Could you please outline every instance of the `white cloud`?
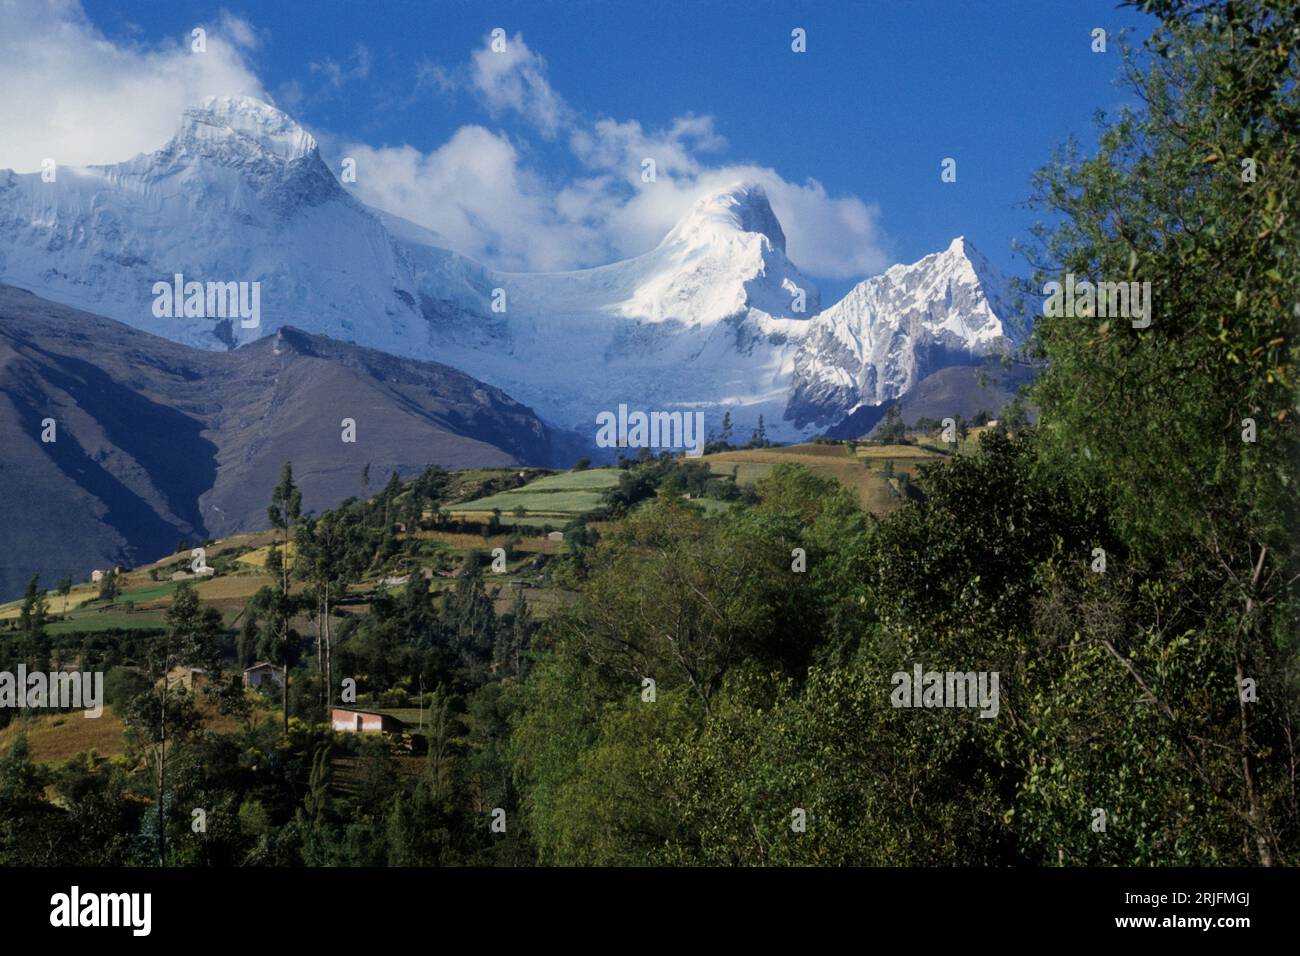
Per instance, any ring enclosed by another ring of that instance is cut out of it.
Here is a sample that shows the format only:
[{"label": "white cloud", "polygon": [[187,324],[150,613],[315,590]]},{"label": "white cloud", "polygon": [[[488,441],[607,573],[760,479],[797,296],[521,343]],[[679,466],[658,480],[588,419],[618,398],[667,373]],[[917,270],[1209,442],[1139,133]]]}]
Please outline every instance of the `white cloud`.
[{"label": "white cloud", "polygon": [[507,111],[516,112],[531,122],[546,136],[554,136],[570,119],[571,111],[564,99],[552,89],[546,74],[546,64],[544,58],[527,47],[520,32],[502,40],[503,47],[495,51],[490,36],[471,58],[469,84],[494,116]]},{"label": "white cloud", "polygon": [[309,64],[309,70],[313,73],[322,76],[326,87],[335,92],[354,80],[364,80],[369,76],[371,59],[369,49],[363,44],[358,43],[354,47],[346,63],[341,64],[333,59],[327,58]]},{"label": "white cloud", "polygon": [[195,23],[206,30],[206,53],[191,52],[189,34],[157,46],[111,43],[90,23],[77,0],[0,0],[0,104],[0,167],[23,172],[37,171],[46,156],[65,166],[123,161],[138,153],[160,147],[175,133],[182,111],[211,95],[247,94],[267,99],[261,84],[245,61],[245,53],[258,45],[258,33],[246,22],[225,14],[215,23]]},{"label": "white cloud", "polygon": [[639,254],[657,243],[702,197],[740,181],[762,184],[787,239],[789,258],[811,275],[831,279],[864,277],[881,271],[890,263],[884,251],[879,208],[854,196],[834,197],[818,182],[811,179],[802,184],[789,182],[771,168],[758,165],[729,165],[698,169],[690,175],[665,178],[660,176],[654,184],[640,184],[636,192],[605,210],[607,232],[617,252],[623,256]]},{"label": "white cloud", "polygon": [[889,265],[878,205],[853,196],[830,196],[822,184],[811,178],[802,184],[791,183],[768,170],[753,177],[766,186],[770,202],[784,229],[791,258],[815,275],[836,279],[863,277],[878,273]]},{"label": "white cloud", "polygon": [[[819,182],[792,183],[764,165],[711,165],[708,158],[726,145],[711,116],[683,115],[662,129],[646,129],[638,120],[584,119],[549,83],[545,60],[518,33],[508,38],[504,52],[493,52],[489,36],[462,71],[427,62],[419,64],[418,85],[443,93],[468,88],[494,117],[516,113],[549,140],[563,134],[569,151],[590,173],[557,183],[529,167],[530,155],[504,136],[476,126],[461,128],[448,143],[425,155],[410,147],[374,149],[356,143],[347,148],[359,161],[357,192],[364,201],[411,219],[445,236],[459,251],[501,268],[526,271],[582,268],[641,253],[655,246],[702,195],[742,179],[763,184],[785,231],[790,258],[812,275],[835,279],[865,276],[886,267],[878,208],[854,196],[832,197]],[[640,181],[644,159],[655,161],[656,182]]]},{"label": "white cloud", "polygon": [[505,270],[556,270],[599,258],[606,251],[595,229],[566,215],[556,204],[552,189],[525,167],[515,146],[504,136],[475,125],[460,128],[447,143],[427,154],[408,146],[376,149],[356,142],[346,146],[347,154],[357,160],[357,194],[364,202],[409,219],[442,234],[456,250]]},{"label": "white cloud", "polygon": [[[488,37],[467,63],[451,70],[430,62],[420,63],[416,84],[422,91],[470,91],[493,117],[518,116],[547,141],[543,153],[534,153],[525,141],[478,125],[464,126],[433,151],[346,142],[341,153],[358,159],[357,194],[361,200],[440,232],[454,248],[493,267],[521,271],[552,271],[596,265],[651,249],[702,194],[742,179],[762,183],[786,232],[790,257],[814,277],[849,278],[876,272],[885,265],[877,208],[853,196],[833,197],[818,182],[791,183],[766,165],[718,164],[713,159],[726,145],[711,116],[682,115],[662,128],[646,128],[640,121],[582,117],[550,84],[545,60],[517,33],[507,38],[504,52],[494,52]],[[68,165],[116,162],[163,145],[173,134],[184,109],[212,95],[245,94],[271,100],[246,59],[263,37],[251,24],[226,14],[207,25],[206,53],[192,53],[188,34],[154,46],[109,41],[90,23],[77,0],[0,0],[0,103],[0,167],[34,172],[46,156]],[[323,59],[307,67],[328,92],[370,76],[370,50],[358,43],[344,63]],[[292,78],[279,86],[280,98],[291,110],[314,97]],[[642,160],[655,160],[657,181],[641,182]],[[552,163],[554,150],[569,151],[572,161]]]},{"label": "white cloud", "polygon": [[646,132],[638,121],[619,122],[611,119],[601,119],[589,126],[574,128],[570,138],[570,144],[576,156],[589,166],[622,174],[632,185],[640,181],[642,164],[645,159],[654,159],[657,175],[692,176],[700,173],[701,165],[696,154],[721,150],[726,141],[715,132],[712,117],[689,115],[675,119],[667,130]]}]

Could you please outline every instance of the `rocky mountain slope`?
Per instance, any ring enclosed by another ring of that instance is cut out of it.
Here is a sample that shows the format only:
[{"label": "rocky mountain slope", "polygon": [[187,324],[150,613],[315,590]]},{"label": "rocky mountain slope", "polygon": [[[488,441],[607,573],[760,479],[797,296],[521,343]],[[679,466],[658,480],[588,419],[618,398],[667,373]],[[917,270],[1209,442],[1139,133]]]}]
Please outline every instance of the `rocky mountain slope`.
[{"label": "rocky mountain slope", "polygon": [[796,427],[827,427],[861,406],[877,406],[907,393],[923,378],[942,367],[976,364],[982,356],[1010,352],[1024,336],[1014,319],[1023,312],[1017,306],[1010,285],[966,239],[959,237],[942,253],[932,254],[913,264],[897,266],[856,286],[840,301],[816,317],[796,358],[788,412]]},{"label": "rocky mountain slope", "polygon": [[[289,328],[233,351],[204,351],[165,340],[110,320],[54,304],[22,290],[0,285],[0,441],[6,449],[0,467],[0,523],[7,546],[0,567],[0,595],[11,596],[38,570],[47,585],[67,573],[80,580],[94,567],[135,564],[170,552],[180,538],[197,539],[265,526],[267,499],[285,461],[292,461],[308,509],[321,509],[362,491],[361,470],[370,463],[373,488],[395,470],[406,476],[434,463],[450,468],[546,464],[559,453],[547,428],[532,411],[498,390],[449,367],[392,356]],[[355,421],[355,442],[343,442],[343,419]],[[48,420],[54,420],[53,441],[45,442]]]}]

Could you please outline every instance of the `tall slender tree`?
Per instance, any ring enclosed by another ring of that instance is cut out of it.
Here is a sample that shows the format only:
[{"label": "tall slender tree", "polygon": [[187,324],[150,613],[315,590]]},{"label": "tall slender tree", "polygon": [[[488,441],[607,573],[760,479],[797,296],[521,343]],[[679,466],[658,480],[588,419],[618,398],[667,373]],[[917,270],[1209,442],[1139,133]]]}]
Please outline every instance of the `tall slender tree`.
[{"label": "tall slender tree", "polygon": [[288,715],[289,667],[297,655],[297,636],[292,627],[292,622],[300,607],[291,589],[291,564],[293,557],[290,550],[301,516],[301,493],[294,481],[291,462],[285,462],[280,481],[273,491],[268,514],[271,527],[280,533],[280,539],[272,542],[267,559],[267,569],[275,581],[274,585],[263,588],[254,599],[254,610],[264,615],[268,622],[263,638],[263,649],[268,660],[281,667],[281,686],[283,733],[288,734]]}]

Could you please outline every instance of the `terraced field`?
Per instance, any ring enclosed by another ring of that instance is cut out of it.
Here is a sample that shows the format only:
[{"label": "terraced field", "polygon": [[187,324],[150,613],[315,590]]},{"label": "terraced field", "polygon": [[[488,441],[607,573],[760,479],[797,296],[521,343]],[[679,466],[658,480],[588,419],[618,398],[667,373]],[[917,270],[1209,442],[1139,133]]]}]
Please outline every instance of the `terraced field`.
[{"label": "terraced field", "polygon": [[41,714],[15,720],[0,732],[0,750],[7,751],[18,735],[26,735],[33,759],[39,763],[51,763],[63,761],[81,752],[92,751],[101,756],[119,755],[125,752],[123,736],[124,724],[110,706],[106,706],[99,718],[86,718],[81,712]]},{"label": "terraced field", "polygon": [[[239,563],[258,568],[264,568],[270,552],[271,544],[267,544],[241,555],[236,559]],[[287,546],[281,544],[280,549],[283,555],[287,560],[290,567],[292,567],[295,550],[295,543],[291,540]]]},{"label": "terraced field", "polygon": [[454,515],[470,517],[484,517],[497,508],[502,512],[502,521],[519,506],[526,510],[530,517],[558,517],[579,515],[600,506],[604,490],[618,484],[618,469],[593,469],[547,476],[519,488],[451,506],[448,510]]},{"label": "terraced field", "polygon": [[[72,611],[85,604],[98,599],[98,586],[83,585],[74,588],[67,597],[66,610]],[[19,617],[22,601],[16,600],[0,606],[0,620],[15,619]],[[61,614],[65,612],[65,600],[63,596],[56,593],[47,593],[48,611],[53,614]]]}]

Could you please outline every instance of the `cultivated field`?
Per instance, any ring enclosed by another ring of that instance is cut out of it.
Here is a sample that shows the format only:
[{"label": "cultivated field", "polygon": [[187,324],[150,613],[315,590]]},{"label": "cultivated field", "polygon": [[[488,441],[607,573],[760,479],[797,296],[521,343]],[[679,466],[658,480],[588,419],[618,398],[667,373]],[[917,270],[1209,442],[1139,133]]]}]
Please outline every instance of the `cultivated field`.
[{"label": "cultivated field", "polygon": [[450,506],[449,510],[454,515],[483,518],[497,508],[501,511],[503,521],[517,507],[525,508],[530,517],[547,516],[575,516],[599,507],[603,491],[618,484],[618,469],[593,469],[553,475],[536,480],[521,488]]},{"label": "cultivated field", "polygon": [[875,514],[885,514],[900,507],[904,500],[894,489],[884,472],[886,462],[892,462],[895,473],[905,472],[916,478],[921,464],[936,461],[943,457],[942,452],[916,445],[861,445],[854,449],[847,445],[805,444],[781,447],[720,452],[703,457],[715,474],[734,475],[738,484],[749,485],[766,476],[778,463],[798,463],[817,474],[832,478],[856,493],[863,508]]}]

